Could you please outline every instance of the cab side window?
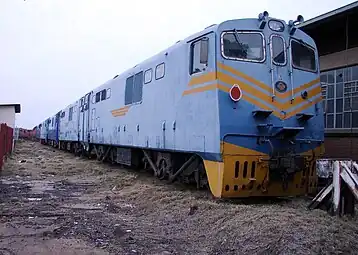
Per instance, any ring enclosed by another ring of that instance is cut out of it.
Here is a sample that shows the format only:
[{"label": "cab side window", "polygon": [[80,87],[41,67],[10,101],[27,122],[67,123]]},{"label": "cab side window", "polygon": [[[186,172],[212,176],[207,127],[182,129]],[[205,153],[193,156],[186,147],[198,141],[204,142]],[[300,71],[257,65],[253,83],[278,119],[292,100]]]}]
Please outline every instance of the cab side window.
[{"label": "cab side window", "polygon": [[127,105],[141,102],[142,100],[143,80],[143,71],[141,71],[127,78],[126,82],[125,95],[125,105]]},{"label": "cab side window", "polygon": [[205,37],[197,41],[195,41],[191,44],[190,49],[190,74],[198,73],[201,72],[205,71],[208,64],[209,43],[209,38]]}]

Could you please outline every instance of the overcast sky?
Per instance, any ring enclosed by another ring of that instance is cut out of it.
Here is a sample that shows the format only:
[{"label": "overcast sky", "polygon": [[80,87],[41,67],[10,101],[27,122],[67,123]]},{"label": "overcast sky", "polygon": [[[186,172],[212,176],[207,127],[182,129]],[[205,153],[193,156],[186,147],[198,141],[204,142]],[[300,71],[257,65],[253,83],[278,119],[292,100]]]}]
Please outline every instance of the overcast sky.
[{"label": "overcast sky", "polygon": [[295,19],[300,13],[306,20],[353,2],[345,0],[303,0],[299,1],[289,0],[254,0],[250,1],[228,0],[215,1],[175,0],[133,0],[127,1],[119,0],[0,0],[0,103],[21,103],[22,111],[16,118],[17,126],[31,128],[77,99],[87,92],[121,72],[191,34],[203,29],[209,25],[229,19],[255,17],[261,12],[267,10],[271,16],[286,20]]}]

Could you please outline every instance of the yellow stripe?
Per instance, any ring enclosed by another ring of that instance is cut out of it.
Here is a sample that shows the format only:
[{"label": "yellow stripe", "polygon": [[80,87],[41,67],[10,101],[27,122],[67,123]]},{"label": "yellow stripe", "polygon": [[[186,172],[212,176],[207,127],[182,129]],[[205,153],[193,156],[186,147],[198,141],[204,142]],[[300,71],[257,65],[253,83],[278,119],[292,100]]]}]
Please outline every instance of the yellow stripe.
[{"label": "yellow stripe", "polygon": [[111,111],[112,116],[116,117],[120,116],[124,116],[129,110],[130,106],[125,106],[118,109],[115,109]]},{"label": "yellow stripe", "polygon": [[[231,76],[221,72],[218,72],[218,80],[228,84],[236,84],[240,85],[241,89],[249,94],[263,101],[269,105],[274,107],[280,110],[285,111],[310,99],[316,96],[321,92],[321,88],[319,86],[315,88],[308,92],[308,98],[304,99],[300,96],[293,101],[293,103],[290,101],[283,103],[276,101],[272,101],[271,97],[268,95],[260,91],[255,89],[251,86],[241,81],[235,79]],[[244,97],[245,93],[243,93]]]},{"label": "yellow stripe", "polygon": [[272,102],[272,100],[270,96],[262,92],[243,82],[233,78],[233,77],[224,73],[220,72],[218,72],[218,80],[224,82],[222,83],[231,84],[238,84],[243,91],[248,93],[258,98],[259,98],[267,103],[272,105],[276,107],[279,107],[278,102]]},{"label": "yellow stripe", "polygon": [[126,112],[121,112],[117,113],[112,113],[112,116],[117,117],[126,115]]},{"label": "yellow stripe", "polygon": [[183,92],[183,97],[184,95],[188,95],[190,94],[202,92],[217,89],[215,88],[219,88],[219,84],[215,83],[216,84],[205,85],[207,86],[198,87],[193,89],[187,90]]},{"label": "yellow stripe", "polygon": [[[294,94],[295,94],[314,85],[318,83],[320,83],[320,78],[318,78],[314,80],[305,84],[301,85],[301,86],[294,89]],[[319,86],[317,87],[321,89],[321,87]],[[288,93],[289,95],[289,92],[287,92],[284,94]]]},{"label": "yellow stripe", "polygon": [[271,111],[271,110],[273,111],[272,114],[277,117],[282,118],[283,118],[283,115],[279,112],[274,110],[270,107],[269,107],[266,105],[252,98],[247,96],[248,95],[243,95],[242,98],[248,102],[258,107],[258,108]]},{"label": "yellow stripe", "polygon": [[229,66],[227,66],[219,62],[218,61],[217,66],[220,68],[227,71],[232,73],[252,83],[256,85],[264,90],[268,91],[270,93],[272,89],[265,84],[257,80],[250,76],[246,75],[246,74],[239,71]]},{"label": "yellow stripe", "polygon": [[302,112],[306,109],[317,103],[320,103],[318,102],[322,101],[322,97],[319,97],[312,101],[307,103],[308,104],[305,104],[293,111],[289,113],[285,116],[285,119],[287,119],[295,115],[300,112]]},{"label": "yellow stripe", "polygon": [[[287,119],[291,117],[300,112],[301,112],[322,100],[322,97],[320,97],[311,102],[307,101],[302,101],[304,102],[308,102],[303,105],[297,109],[285,115],[280,112],[273,110],[273,114],[278,117],[282,119]],[[218,89],[227,93],[231,90],[227,87],[219,84],[211,84],[205,86],[192,89],[185,91],[184,91],[183,95],[187,95],[195,93],[198,93],[211,90]],[[244,94],[242,95],[243,99],[252,104],[260,108],[261,109],[268,110],[272,110],[272,108]],[[289,102],[286,104],[290,104]]]},{"label": "yellow stripe", "polygon": [[[272,88],[266,84],[262,82],[257,80],[252,77],[233,68],[229,66],[227,66],[219,62],[217,63],[218,67],[244,79],[256,85],[262,89],[270,93],[272,92]],[[320,82],[320,78],[316,78],[318,79],[313,80],[298,87],[293,90],[294,95],[295,94],[316,84]],[[292,91],[288,91],[282,94],[278,93],[277,92],[276,97],[283,99],[286,98],[291,95]]]},{"label": "yellow stripe", "polygon": [[191,79],[189,83],[189,86],[192,86],[204,83],[210,82],[216,80],[216,76],[215,72],[211,72],[198,76],[196,76]]}]

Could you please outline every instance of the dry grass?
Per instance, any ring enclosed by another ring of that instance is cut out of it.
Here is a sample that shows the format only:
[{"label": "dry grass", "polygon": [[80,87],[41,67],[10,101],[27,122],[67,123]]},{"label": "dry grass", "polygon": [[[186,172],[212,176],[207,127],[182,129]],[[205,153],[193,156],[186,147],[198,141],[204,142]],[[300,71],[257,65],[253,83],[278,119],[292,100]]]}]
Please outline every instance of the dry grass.
[{"label": "dry grass", "polygon": [[[58,197],[36,203],[36,207],[46,211],[50,205],[55,212],[64,211],[63,207],[84,208],[81,212],[61,217],[50,223],[60,229],[59,233],[51,236],[50,240],[60,240],[64,238],[86,242],[88,246],[82,249],[83,254],[93,244],[112,254],[291,254],[354,254],[358,249],[358,219],[331,217],[326,212],[319,210],[310,211],[306,208],[309,201],[302,198],[268,201],[232,200],[213,200],[208,192],[201,192],[185,189],[179,185],[169,185],[145,174],[75,157],[70,154],[62,152],[34,143],[25,142],[18,145],[17,151],[12,160],[8,160],[4,178],[11,179],[16,175],[33,182],[39,179],[50,182],[62,182],[54,188]],[[14,211],[8,199],[1,204],[3,211]],[[16,247],[10,246],[11,238],[0,240],[0,247],[6,244],[16,252]],[[24,203],[20,207],[27,211],[34,208],[34,204]],[[16,225],[11,218],[5,222]],[[26,163],[18,163],[22,159],[26,159]]]}]

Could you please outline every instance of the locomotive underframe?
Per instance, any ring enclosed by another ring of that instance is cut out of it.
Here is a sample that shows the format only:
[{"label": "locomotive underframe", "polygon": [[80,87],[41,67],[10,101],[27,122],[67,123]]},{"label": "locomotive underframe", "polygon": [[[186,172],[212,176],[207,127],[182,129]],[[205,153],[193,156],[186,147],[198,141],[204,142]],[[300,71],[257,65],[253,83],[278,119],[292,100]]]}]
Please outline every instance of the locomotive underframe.
[{"label": "locomotive underframe", "polygon": [[56,143],[48,141],[48,145],[73,153],[77,156],[83,157],[113,164],[117,164],[134,169],[138,170],[142,169],[150,172],[156,177],[161,180],[166,180],[169,182],[177,181],[191,185],[195,185],[197,189],[208,188],[208,182],[202,158],[195,154],[172,152],[144,149],[122,147],[106,145],[84,143],[65,141],[61,141],[58,146]]},{"label": "locomotive underframe", "polygon": [[[289,185],[295,185],[298,189],[298,179],[300,188],[311,185],[313,189],[316,184],[309,178],[315,174],[314,157],[314,152],[311,156],[295,155],[276,155],[266,159],[255,156],[231,155],[229,162],[224,155],[223,164],[225,165],[223,173],[221,189],[219,197],[237,197],[264,196],[272,194],[266,190],[271,186],[272,192],[272,183],[276,191],[280,188],[280,192],[283,196]],[[124,167],[130,167],[131,169],[148,171],[161,180],[166,180],[170,183],[176,181],[194,186],[198,189],[213,189],[209,185],[208,174],[209,174],[201,157],[195,154],[162,151],[147,149],[133,148],[74,142],[62,141],[58,144],[48,141],[48,145],[73,153],[77,156],[83,157],[113,164],[118,164]],[[235,160],[248,161],[251,165],[255,161],[256,169],[256,174],[252,174],[248,168],[247,178],[236,178],[236,183],[230,183],[230,180],[234,179],[234,166],[231,162],[238,162]],[[260,172],[266,171],[266,177],[260,176]]]}]

